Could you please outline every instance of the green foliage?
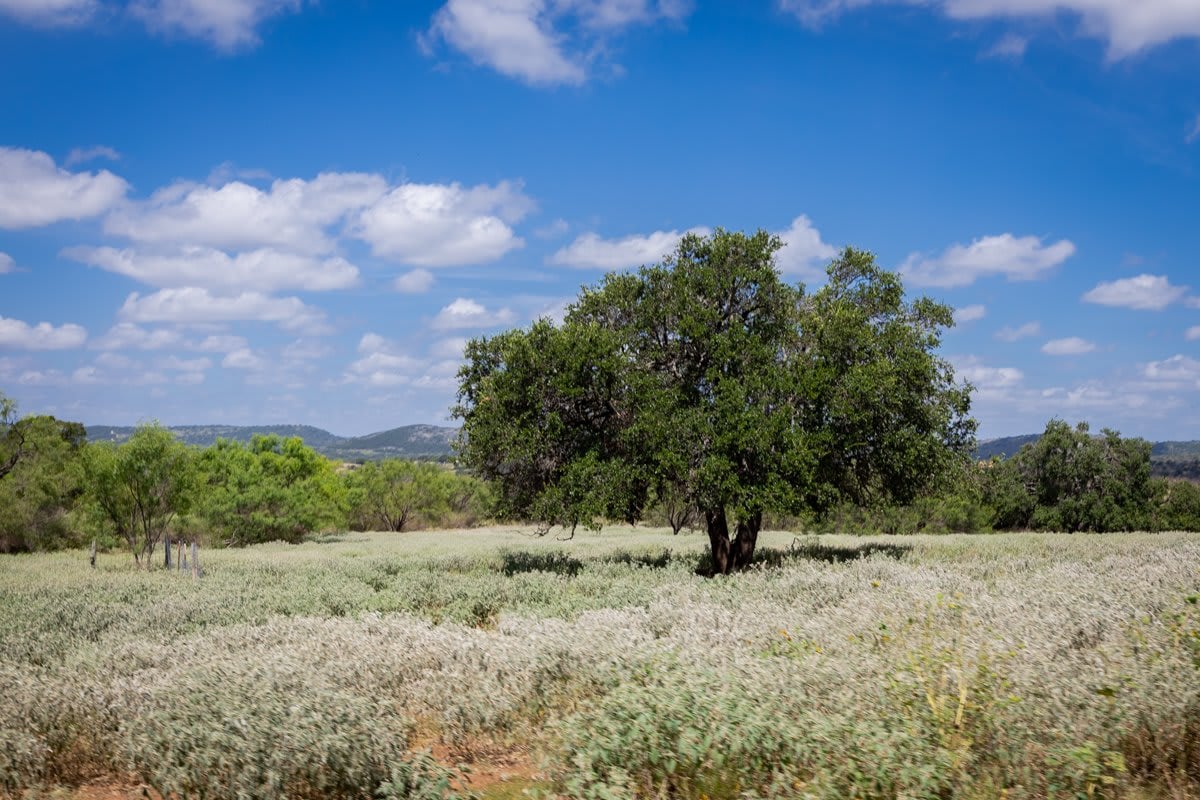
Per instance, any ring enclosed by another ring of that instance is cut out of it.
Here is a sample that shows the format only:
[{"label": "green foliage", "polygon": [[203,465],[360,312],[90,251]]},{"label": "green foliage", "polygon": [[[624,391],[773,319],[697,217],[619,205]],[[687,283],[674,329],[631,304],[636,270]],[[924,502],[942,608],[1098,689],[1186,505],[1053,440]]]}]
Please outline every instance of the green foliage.
[{"label": "green foliage", "polygon": [[598,286],[584,290],[559,327],[546,321],[468,344],[455,414],[464,420],[459,450],[466,465],[496,484],[500,514],[568,527],[595,526],[605,519],[632,521],[644,515],[651,498],[673,497],[699,512],[707,526],[715,571],[728,572],[750,564],[765,513],[825,512],[839,503],[905,502],[918,496],[973,447],[974,422],[968,417],[969,390],[955,385],[950,365],[935,355],[941,329],[953,323],[949,308],[924,298],[906,304],[899,277],[877,267],[871,254],[849,248],[829,268],[829,283],[811,297],[781,281],[773,260],[783,242],[762,230],[751,236],[719,230],[709,237],[687,235],[662,265],[644,267],[636,274],[609,274]]},{"label": "green foliage", "polygon": [[69,512],[82,490],[79,481],[79,471],[71,467],[80,456],[84,438],[83,427],[77,423],[59,421],[52,416],[25,417],[12,423],[13,429],[19,429],[21,457],[0,481],[0,552],[46,550],[79,544],[79,537],[72,529]]},{"label": "green foliage", "polygon": [[1190,481],[1162,479],[1154,479],[1152,483],[1153,505],[1153,527],[1157,530],[1200,531],[1200,485]]},{"label": "green foliage", "polygon": [[247,445],[223,439],[200,453],[198,465],[202,490],[199,512],[209,524],[218,543],[236,546],[272,541],[298,542],[313,532],[337,526],[343,522],[344,491],[332,464],[296,437],[283,439],[276,435],[255,435]]},{"label": "green foliage", "polygon": [[140,565],[149,567],[151,554],[178,516],[189,511],[195,499],[195,455],[166,429],[156,424],[141,425],[126,442],[118,446],[107,443],[92,444],[84,448],[80,464],[88,515],[101,529],[111,531],[124,541]]},{"label": "green foliage", "polygon": [[1146,529],[1151,523],[1152,489],[1150,474],[1150,443],[1140,439],[1122,439],[1118,433],[1107,429],[1099,436],[1092,435],[1087,424],[1081,422],[1074,429],[1061,420],[1050,420],[1042,436],[1035,443],[1024,445],[1015,457],[1003,462],[993,461],[985,472],[985,497],[993,509],[993,524],[996,528],[1104,532]]},{"label": "green foliage", "polygon": [[487,502],[482,483],[471,477],[457,474],[447,467],[432,463],[390,459],[379,462],[368,462],[347,473],[345,478],[348,494],[350,528],[357,530],[380,530],[401,531],[418,527],[452,527],[470,524],[487,515]]}]

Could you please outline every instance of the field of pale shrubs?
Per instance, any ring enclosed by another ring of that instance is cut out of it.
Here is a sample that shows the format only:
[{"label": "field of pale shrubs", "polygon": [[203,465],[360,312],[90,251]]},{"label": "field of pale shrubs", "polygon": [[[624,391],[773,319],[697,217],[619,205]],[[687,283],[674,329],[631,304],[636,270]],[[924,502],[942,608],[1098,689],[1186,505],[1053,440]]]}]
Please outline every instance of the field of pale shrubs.
[{"label": "field of pale shrubs", "polygon": [[135,571],[128,555],[106,553],[93,571],[82,552],[0,557],[0,795],[40,797],[102,777],[183,798],[434,798],[469,795],[472,784],[461,768],[504,754],[531,762],[534,795],[574,798],[1186,798],[1200,795],[1200,535],[1016,535],[868,538],[767,534],[761,563],[748,573],[714,580],[696,575],[705,537],[617,528],[560,542],[501,527],[484,531],[366,534],[295,546],[277,545],[204,553],[205,577]]}]

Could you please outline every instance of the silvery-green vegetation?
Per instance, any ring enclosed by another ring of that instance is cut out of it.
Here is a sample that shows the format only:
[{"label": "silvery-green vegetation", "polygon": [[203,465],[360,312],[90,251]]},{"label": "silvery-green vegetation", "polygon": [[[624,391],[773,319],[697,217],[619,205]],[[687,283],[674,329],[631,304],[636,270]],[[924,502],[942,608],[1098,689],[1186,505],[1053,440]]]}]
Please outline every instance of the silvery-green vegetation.
[{"label": "silvery-green vegetation", "polygon": [[581,798],[921,797],[944,798],[1190,797],[1200,788],[1200,537],[1190,534],[929,536],[862,538],[763,533],[757,567],[716,580],[696,575],[706,547],[701,538],[645,528],[579,532],[570,544],[496,527],[479,531],[349,535],[334,541],[207,552],[201,581],[176,572],[136,570],[127,554],[102,555],[94,571],[81,551],[2,557],[0,568],[0,786],[11,795],[59,784],[76,785],[98,775],[127,777],[181,797],[441,797],[465,794],[456,766],[498,751],[521,753],[539,765],[547,795]]}]

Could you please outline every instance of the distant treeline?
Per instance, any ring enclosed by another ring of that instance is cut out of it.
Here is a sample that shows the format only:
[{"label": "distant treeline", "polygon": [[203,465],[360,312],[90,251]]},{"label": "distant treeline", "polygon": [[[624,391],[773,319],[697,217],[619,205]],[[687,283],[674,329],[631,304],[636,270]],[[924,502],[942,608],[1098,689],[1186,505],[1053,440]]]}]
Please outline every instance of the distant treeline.
[{"label": "distant treeline", "polygon": [[96,538],[103,546],[128,548],[139,563],[149,563],[155,548],[167,538],[193,540],[216,546],[238,546],[271,541],[296,542],[319,532],[356,529],[400,531],[431,527],[464,527],[474,525],[487,514],[490,504],[487,486],[445,464],[392,459],[357,466],[327,459],[297,437],[258,434],[246,442],[220,440],[208,447],[187,446],[163,426],[142,425],[122,442],[88,442],[82,425],[45,416],[17,418],[13,404],[0,395],[0,553],[77,547]]},{"label": "distant treeline", "polygon": [[[16,417],[14,405],[0,393],[0,553],[77,547],[96,539],[107,547],[126,547],[140,563],[148,563],[163,539],[196,540],[215,546],[239,546],[272,541],[296,542],[326,531],[470,527],[494,516],[493,493],[488,485],[445,464],[394,459],[355,464],[329,460],[295,436],[255,435],[247,443],[222,439],[207,447],[189,446],[165,427],[142,425],[122,442],[88,442],[83,425],[46,416]],[[837,507],[822,515],[764,520],[766,527],[863,533],[968,532],[1027,530],[1095,532],[1146,530],[1200,530],[1200,485],[1187,480],[1200,466],[1200,459],[1170,459],[1162,462],[1180,468],[1167,478],[1153,475],[1150,443],[1108,431],[1093,436],[1085,422],[1073,427],[1056,420],[1011,458],[961,462],[934,490],[904,506],[867,502]],[[700,524],[695,511],[673,496],[661,496],[640,521],[681,531]]]}]

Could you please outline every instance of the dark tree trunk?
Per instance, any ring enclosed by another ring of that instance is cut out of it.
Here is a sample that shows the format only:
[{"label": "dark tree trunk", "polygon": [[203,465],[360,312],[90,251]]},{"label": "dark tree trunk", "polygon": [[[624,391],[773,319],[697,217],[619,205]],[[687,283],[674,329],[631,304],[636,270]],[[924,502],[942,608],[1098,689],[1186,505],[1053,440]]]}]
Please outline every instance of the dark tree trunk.
[{"label": "dark tree trunk", "polygon": [[714,574],[728,574],[731,568],[730,559],[730,545],[728,521],[724,506],[717,509],[705,511],[705,518],[710,541],[710,545]]},{"label": "dark tree trunk", "polygon": [[725,508],[705,510],[705,518],[709,535],[713,567],[713,573],[726,575],[749,566],[753,560],[758,534],[761,528],[762,517],[761,513],[756,513],[738,521],[736,529],[737,537],[731,541],[728,520]]},{"label": "dark tree trunk", "polygon": [[739,519],[737,527],[737,538],[733,541],[731,556],[733,570],[740,570],[750,565],[753,560],[758,534],[761,528],[762,517],[761,513],[755,513],[744,519]]}]

